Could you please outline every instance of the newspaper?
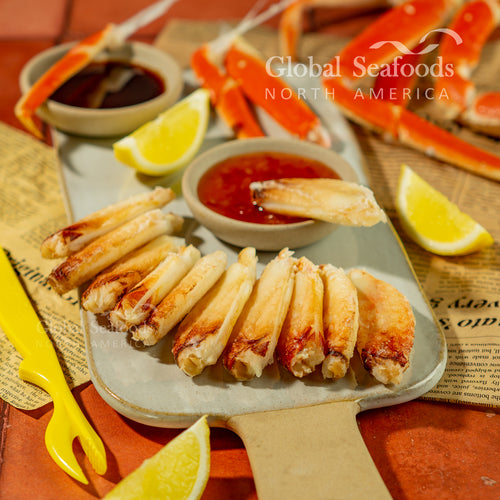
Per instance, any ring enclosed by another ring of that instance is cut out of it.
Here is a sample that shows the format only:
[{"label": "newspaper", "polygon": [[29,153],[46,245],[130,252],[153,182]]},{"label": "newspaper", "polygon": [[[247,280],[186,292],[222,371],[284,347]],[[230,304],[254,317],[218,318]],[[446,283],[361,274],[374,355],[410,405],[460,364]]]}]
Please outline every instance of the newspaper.
[{"label": "newspaper", "polygon": [[[500,246],[500,184],[468,173],[457,168],[432,159],[407,147],[385,142],[379,137],[353,124],[354,130],[366,160],[368,178],[378,200],[391,218],[402,240],[419,279],[447,340],[449,361],[442,380],[425,397],[431,399],[492,406],[500,406]],[[409,165],[415,172],[448,197],[489,231],[495,240],[495,245],[478,253],[463,257],[439,257],[423,250],[410,240],[399,223],[395,207],[396,192],[400,168],[403,163]],[[176,21],[170,22],[156,39],[156,45],[173,55],[184,68],[188,67],[191,53],[203,43],[212,40],[227,29],[227,24],[210,22]],[[303,60],[310,56],[320,64],[327,63],[350,38],[313,33],[302,37],[299,53]],[[475,75],[483,88],[496,88],[495,76],[500,70],[500,41],[486,45],[484,55],[488,63],[478,68]],[[259,27],[244,36],[266,58],[280,53],[276,31],[270,28]],[[455,128],[454,133],[496,154],[500,154],[499,142],[472,133],[465,129]],[[416,110],[423,103],[416,103],[411,105]],[[434,110],[427,108],[423,111],[428,115]]]},{"label": "newspaper", "polygon": [[[57,158],[54,149],[0,122],[0,169],[2,180],[0,187],[0,243],[33,302],[47,333],[55,345],[58,357],[70,387],[75,387],[89,380],[86,361],[84,340],[80,325],[78,298],[76,291],[61,297],[54,292],[47,283],[47,276],[59,261],[42,259],[40,252],[40,245],[45,236],[68,224],[58,178]],[[32,410],[52,401],[43,390],[20,379],[18,373],[19,362],[23,359],[0,329],[0,397],[17,408]]]}]

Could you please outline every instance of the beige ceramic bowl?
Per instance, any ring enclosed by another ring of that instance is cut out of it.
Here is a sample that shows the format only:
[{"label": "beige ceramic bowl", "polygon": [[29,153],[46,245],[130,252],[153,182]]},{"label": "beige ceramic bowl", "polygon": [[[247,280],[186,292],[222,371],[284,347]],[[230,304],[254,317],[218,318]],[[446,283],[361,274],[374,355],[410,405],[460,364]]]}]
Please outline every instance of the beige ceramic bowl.
[{"label": "beige ceramic bowl", "polygon": [[[165,91],[157,97],[148,101],[135,105],[124,107],[108,109],[89,109],[66,105],[50,100],[40,107],[37,113],[43,120],[62,131],[78,135],[94,137],[110,137],[128,134],[146,122],[152,120],[161,112],[165,110],[177,101],[181,94],[183,86],[182,71],[176,61],[166,53],[150,45],[138,42],[129,42],[119,49],[113,50],[105,50],[96,57],[94,61],[110,60],[134,63],[152,70],[165,81]],[[38,54],[25,65],[20,75],[20,84],[21,90],[24,94],[44,72],[67,52],[74,43],[69,43],[53,47]]]},{"label": "beige ceramic bowl", "polygon": [[314,243],[332,232],[338,226],[327,222],[310,220],[297,223],[272,225],[243,222],[216,213],[203,204],[198,197],[197,190],[199,181],[205,172],[218,163],[231,157],[258,152],[279,152],[297,155],[319,161],[332,168],[345,181],[358,182],[357,175],[347,161],[333,151],[307,142],[291,139],[258,138],[256,139],[234,140],[212,148],[195,159],[185,171],[182,181],[182,189],[185,200],[196,219],[223,241],[241,247],[252,246],[259,250],[279,250],[285,247],[298,248]]}]

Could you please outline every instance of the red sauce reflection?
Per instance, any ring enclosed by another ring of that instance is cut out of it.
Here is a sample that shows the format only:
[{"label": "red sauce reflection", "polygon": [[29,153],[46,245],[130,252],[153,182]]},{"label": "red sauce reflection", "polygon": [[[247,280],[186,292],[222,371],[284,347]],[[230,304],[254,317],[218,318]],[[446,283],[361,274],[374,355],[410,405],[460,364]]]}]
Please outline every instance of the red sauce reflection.
[{"label": "red sauce reflection", "polygon": [[201,178],[198,187],[198,195],[201,202],[214,211],[220,214],[237,220],[254,223],[269,224],[283,224],[304,221],[305,219],[270,213],[252,203],[249,186],[251,182],[285,178],[339,178],[337,173],[321,162],[298,156],[284,153],[260,152],[234,157],[223,161],[209,169]]}]

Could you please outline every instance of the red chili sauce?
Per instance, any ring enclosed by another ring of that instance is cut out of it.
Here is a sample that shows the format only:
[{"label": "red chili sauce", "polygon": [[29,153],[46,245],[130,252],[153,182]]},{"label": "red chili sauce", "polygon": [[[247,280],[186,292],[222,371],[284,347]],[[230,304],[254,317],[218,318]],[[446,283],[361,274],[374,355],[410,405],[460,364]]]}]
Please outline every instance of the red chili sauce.
[{"label": "red chili sauce", "polygon": [[290,154],[269,152],[259,152],[230,158],[223,161],[210,168],[201,178],[198,185],[198,195],[201,202],[214,211],[222,215],[241,221],[264,224],[283,224],[300,222],[306,219],[271,213],[253,203],[249,186],[251,182],[285,178],[331,178],[338,179],[339,175],[326,165],[318,161]]},{"label": "red chili sauce", "polygon": [[[51,95],[50,99],[67,105],[85,108],[98,108],[103,109],[129,106],[141,103],[157,97],[165,91],[165,83],[161,77],[152,71],[144,67],[119,61],[106,61],[89,64],[66,82]],[[99,92],[99,87],[107,80],[112,80],[123,78],[122,82],[117,90],[111,90],[105,93],[96,102],[96,93]],[[123,75],[124,70],[128,73]]]}]

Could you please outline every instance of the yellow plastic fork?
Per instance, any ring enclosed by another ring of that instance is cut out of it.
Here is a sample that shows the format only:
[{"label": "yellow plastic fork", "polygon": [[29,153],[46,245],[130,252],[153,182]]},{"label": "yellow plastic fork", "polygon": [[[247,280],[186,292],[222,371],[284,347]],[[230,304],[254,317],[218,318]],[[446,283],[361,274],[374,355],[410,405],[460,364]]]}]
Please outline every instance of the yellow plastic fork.
[{"label": "yellow plastic fork", "polygon": [[72,446],[74,438],[78,437],[91,465],[98,474],[105,474],[107,467],[105,449],[100,438],[88,422],[75,400],[67,384],[54,348],[12,267],[3,249],[0,246],[0,325],[23,359],[19,368],[19,376],[24,380],[37,385],[49,393],[54,403],[54,412],[45,432],[45,445],[52,459],[73,478],[87,485],[88,481],[76,459]]}]

